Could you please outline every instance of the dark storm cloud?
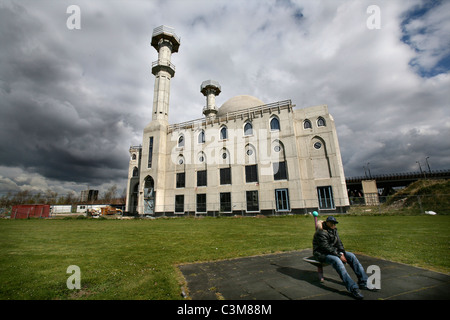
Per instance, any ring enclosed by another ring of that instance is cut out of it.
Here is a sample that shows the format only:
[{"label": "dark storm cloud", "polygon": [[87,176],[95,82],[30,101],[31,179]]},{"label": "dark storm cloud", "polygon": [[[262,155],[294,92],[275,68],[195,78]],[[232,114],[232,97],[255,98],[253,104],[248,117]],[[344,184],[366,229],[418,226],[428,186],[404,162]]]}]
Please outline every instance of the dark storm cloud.
[{"label": "dark storm cloud", "polygon": [[[0,72],[1,78],[0,125],[2,126],[0,164],[13,167],[17,166],[55,180],[83,182],[95,182],[114,179],[117,174],[127,176],[127,146],[132,138],[132,131],[128,126],[127,114],[122,108],[136,101],[130,94],[122,93],[114,97],[114,93],[91,88],[89,84],[95,81],[95,77],[83,77],[83,73],[93,73],[112,64],[111,60],[102,64],[104,57],[96,56],[90,58],[96,62],[83,64],[82,59],[76,59],[66,42],[54,41],[59,36],[23,6],[14,4],[0,8],[0,41],[2,48]],[[86,51],[95,52],[95,47],[84,47]]]},{"label": "dark storm cloud", "polygon": [[412,129],[404,133],[392,132],[380,133],[379,136],[372,140],[368,146],[363,147],[366,138],[368,142],[368,137],[364,136],[354,137],[354,140],[359,148],[358,152],[353,153],[346,148],[346,151],[342,151],[344,164],[349,170],[345,173],[355,176],[364,176],[364,166],[369,167],[372,174],[384,174],[404,172],[418,172],[420,169],[418,162],[420,162],[422,169],[427,170],[426,163],[426,158],[429,157],[428,162],[432,170],[447,169],[450,162],[450,155],[447,150],[450,150],[450,140],[443,137],[450,136],[450,128],[448,128],[441,132],[423,132],[419,129]]}]

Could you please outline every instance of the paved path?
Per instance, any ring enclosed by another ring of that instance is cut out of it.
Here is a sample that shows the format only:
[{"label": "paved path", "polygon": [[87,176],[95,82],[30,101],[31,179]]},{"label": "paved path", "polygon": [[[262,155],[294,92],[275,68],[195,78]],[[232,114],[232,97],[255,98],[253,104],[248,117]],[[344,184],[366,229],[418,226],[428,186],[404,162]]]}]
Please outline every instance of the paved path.
[{"label": "paved path", "polygon": [[[324,268],[325,282],[319,283],[316,267],[302,260],[311,255],[312,251],[306,250],[241,258],[205,263],[186,264],[179,267],[187,282],[189,297],[194,300],[214,300],[218,299],[235,300],[295,300],[299,299],[312,300],[349,300],[353,299],[347,292],[335,270],[330,265]],[[369,265],[376,265],[380,267],[381,273],[381,290],[376,292],[362,291],[366,300],[386,299],[393,300],[450,300],[450,276],[448,275],[385,260],[378,259],[368,256],[357,254],[358,259],[366,270]],[[356,280],[353,271],[347,266],[350,275]]]}]

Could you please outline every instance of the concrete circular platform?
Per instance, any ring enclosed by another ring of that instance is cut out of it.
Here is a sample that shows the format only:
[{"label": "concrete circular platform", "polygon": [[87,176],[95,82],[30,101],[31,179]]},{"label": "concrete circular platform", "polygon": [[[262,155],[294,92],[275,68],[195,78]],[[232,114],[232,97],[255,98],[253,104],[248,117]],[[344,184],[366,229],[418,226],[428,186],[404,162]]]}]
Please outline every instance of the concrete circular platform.
[{"label": "concrete circular platform", "polygon": [[[312,255],[312,249],[305,250],[255,256],[211,262],[188,264],[178,266],[186,281],[187,285],[188,297],[193,300],[350,300],[354,300],[347,291],[335,270],[330,266],[324,268],[324,283],[319,282],[317,268],[302,259]],[[377,265],[380,269],[380,280],[381,290],[374,292],[362,290],[365,300],[450,300],[450,276],[420,268],[358,254],[356,255],[366,271],[369,265]],[[347,265],[347,270],[356,282],[356,277],[352,270]]]}]

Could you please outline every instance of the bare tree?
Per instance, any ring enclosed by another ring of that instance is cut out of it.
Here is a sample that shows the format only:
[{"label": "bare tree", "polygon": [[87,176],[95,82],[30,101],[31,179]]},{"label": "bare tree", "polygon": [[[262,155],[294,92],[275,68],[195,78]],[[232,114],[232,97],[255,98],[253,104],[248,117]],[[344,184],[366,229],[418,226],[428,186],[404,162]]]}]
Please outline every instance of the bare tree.
[{"label": "bare tree", "polygon": [[104,192],[103,197],[102,197],[104,201],[110,202],[114,199],[116,198],[117,192],[117,187],[114,183],[114,185],[110,187]]}]

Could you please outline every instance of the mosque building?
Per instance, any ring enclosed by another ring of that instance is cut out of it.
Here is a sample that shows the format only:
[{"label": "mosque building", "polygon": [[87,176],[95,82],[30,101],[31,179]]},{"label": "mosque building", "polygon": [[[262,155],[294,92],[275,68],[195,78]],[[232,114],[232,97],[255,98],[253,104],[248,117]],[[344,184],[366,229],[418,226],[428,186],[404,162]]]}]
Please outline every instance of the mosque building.
[{"label": "mosque building", "polygon": [[345,212],[349,207],[345,178],[335,125],[326,105],[303,108],[298,108],[289,100],[266,103],[252,96],[242,95],[232,97],[217,108],[215,101],[223,89],[217,81],[207,80],[200,84],[200,91],[207,99],[202,111],[204,118],[173,124],[168,123],[170,88],[170,82],[175,74],[175,67],[171,62],[171,55],[179,51],[180,39],[171,27],[161,26],[153,30],[151,44],[158,52],[158,60],[152,63],[152,72],[155,77],[152,120],[144,129],[142,145],[129,147],[130,156],[127,190],[126,211],[150,216],[213,215],[243,215],[302,214],[313,211],[326,212]]}]

